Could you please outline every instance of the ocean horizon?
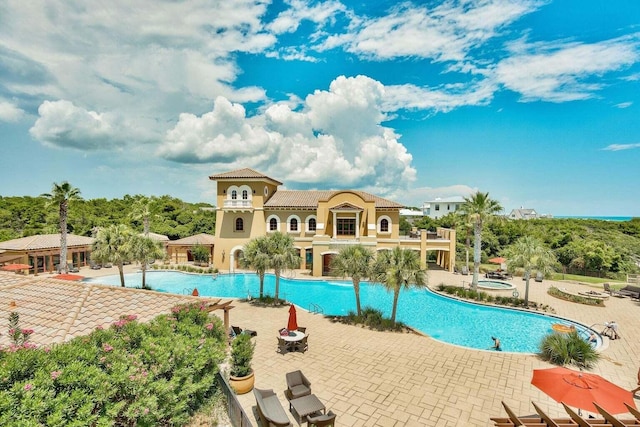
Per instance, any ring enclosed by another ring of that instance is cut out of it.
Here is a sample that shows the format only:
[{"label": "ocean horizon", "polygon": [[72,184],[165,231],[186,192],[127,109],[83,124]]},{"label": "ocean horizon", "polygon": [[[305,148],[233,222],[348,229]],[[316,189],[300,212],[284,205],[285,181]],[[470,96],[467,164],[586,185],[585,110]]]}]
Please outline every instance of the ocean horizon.
[{"label": "ocean horizon", "polygon": [[635,217],[631,216],[590,216],[562,215],[555,216],[552,218],[565,219],[589,219],[594,220],[611,221],[622,222],[626,221],[630,221]]}]

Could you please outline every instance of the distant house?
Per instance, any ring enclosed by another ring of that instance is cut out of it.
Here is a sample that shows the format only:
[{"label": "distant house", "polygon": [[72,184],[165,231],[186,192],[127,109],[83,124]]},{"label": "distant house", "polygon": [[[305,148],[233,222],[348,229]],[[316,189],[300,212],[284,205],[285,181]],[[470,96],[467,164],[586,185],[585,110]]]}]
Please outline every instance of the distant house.
[{"label": "distant house", "polygon": [[402,218],[406,219],[409,223],[413,224],[415,220],[421,219],[424,215],[422,211],[421,210],[407,209],[400,209],[399,213],[401,218]]},{"label": "distant house", "polygon": [[436,198],[435,200],[424,202],[422,209],[423,209],[423,215],[433,219],[437,219],[457,211],[464,202],[463,196],[455,196],[454,197],[442,198]]},{"label": "distant house", "polygon": [[518,209],[513,209],[508,216],[509,219],[520,220],[526,220],[544,218],[549,218],[553,216],[545,214],[539,214],[533,209],[526,209],[522,207]]},{"label": "distant house", "polygon": [[[11,263],[21,263],[31,265],[30,273],[49,272],[53,272],[60,261],[60,234],[54,234],[36,235],[0,242],[0,264]],[[90,237],[80,236],[72,234],[67,234],[67,261],[77,267],[88,265],[94,239]]]},{"label": "distant house", "polygon": [[176,263],[176,264],[190,262],[194,261],[192,253],[193,246],[203,246],[209,251],[210,259],[213,257],[215,242],[215,236],[204,233],[199,234],[172,241],[167,242],[167,256],[170,261]]}]

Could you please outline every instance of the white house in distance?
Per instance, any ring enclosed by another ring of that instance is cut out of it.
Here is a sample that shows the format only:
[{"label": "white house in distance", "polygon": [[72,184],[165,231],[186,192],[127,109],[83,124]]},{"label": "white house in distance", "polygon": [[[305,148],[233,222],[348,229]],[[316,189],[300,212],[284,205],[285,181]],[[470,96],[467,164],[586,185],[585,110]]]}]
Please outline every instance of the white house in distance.
[{"label": "white house in distance", "polygon": [[464,202],[463,196],[454,196],[453,197],[443,198],[436,198],[435,200],[424,202],[422,208],[424,217],[425,215],[433,219],[437,219],[447,215],[447,214],[456,212]]},{"label": "white house in distance", "polygon": [[539,214],[533,209],[528,209],[521,207],[518,209],[513,209],[508,216],[508,218],[516,220],[520,219],[524,220],[544,218],[552,218],[552,215],[546,214]]}]

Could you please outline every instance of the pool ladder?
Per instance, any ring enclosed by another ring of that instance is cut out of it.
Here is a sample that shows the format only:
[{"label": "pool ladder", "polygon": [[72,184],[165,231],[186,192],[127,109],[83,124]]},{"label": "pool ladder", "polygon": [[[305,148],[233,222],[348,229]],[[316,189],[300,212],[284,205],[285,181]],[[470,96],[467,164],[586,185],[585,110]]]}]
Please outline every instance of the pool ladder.
[{"label": "pool ladder", "polygon": [[310,303],[309,306],[309,312],[311,312],[313,314],[323,313],[324,315],[324,311],[323,308],[319,305],[314,303]]}]

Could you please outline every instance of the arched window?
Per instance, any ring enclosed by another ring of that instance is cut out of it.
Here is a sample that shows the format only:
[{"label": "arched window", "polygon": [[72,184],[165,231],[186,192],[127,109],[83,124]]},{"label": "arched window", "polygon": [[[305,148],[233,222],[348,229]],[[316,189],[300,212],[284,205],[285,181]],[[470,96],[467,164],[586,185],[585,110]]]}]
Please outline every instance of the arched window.
[{"label": "arched window", "polygon": [[296,218],[292,218],[290,221],[290,231],[298,231],[298,221]]},{"label": "arched window", "polygon": [[314,218],[310,218],[308,222],[308,230],[311,231],[316,231],[316,219]]},{"label": "arched window", "polygon": [[277,231],[278,229],[278,223],[276,218],[271,218],[269,221],[269,231]]},{"label": "arched window", "polygon": [[242,193],[242,198],[243,200],[247,200],[248,198],[248,192],[247,190],[243,190]]},{"label": "arched window", "polygon": [[237,198],[237,191],[235,190],[233,190],[231,194],[231,196],[232,200],[236,200]]},{"label": "arched window", "polygon": [[385,218],[383,218],[380,223],[380,231],[383,232],[388,232],[389,230],[389,221]]},{"label": "arched window", "polygon": [[243,231],[243,219],[241,218],[237,218],[235,222],[235,231]]}]

